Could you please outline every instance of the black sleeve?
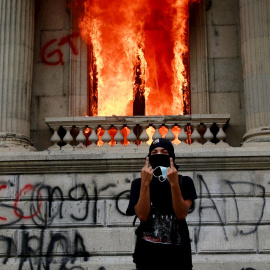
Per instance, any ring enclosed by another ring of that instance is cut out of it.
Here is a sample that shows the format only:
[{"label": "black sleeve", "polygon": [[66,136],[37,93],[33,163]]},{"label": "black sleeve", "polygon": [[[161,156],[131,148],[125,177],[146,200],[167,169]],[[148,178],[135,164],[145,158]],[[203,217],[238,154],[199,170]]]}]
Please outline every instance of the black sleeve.
[{"label": "black sleeve", "polygon": [[193,200],[197,199],[197,196],[195,188],[193,181],[190,177],[186,176],[182,176],[182,179],[181,192],[184,199],[185,200],[189,199]]},{"label": "black sleeve", "polygon": [[134,180],[133,180],[131,185],[131,189],[129,203],[127,210],[126,209],[126,214],[131,216],[134,215],[135,215],[135,210],[134,208],[138,201],[140,193],[141,179],[139,178]]},{"label": "black sleeve", "polygon": [[185,200],[191,199],[192,200],[192,204],[190,208],[190,212],[194,210],[194,200],[197,199],[197,195],[194,184],[193,180],[190,177],[186,176],[182,176],[182,185],[180,185],[181,189],[181,192],[184,199]]}]

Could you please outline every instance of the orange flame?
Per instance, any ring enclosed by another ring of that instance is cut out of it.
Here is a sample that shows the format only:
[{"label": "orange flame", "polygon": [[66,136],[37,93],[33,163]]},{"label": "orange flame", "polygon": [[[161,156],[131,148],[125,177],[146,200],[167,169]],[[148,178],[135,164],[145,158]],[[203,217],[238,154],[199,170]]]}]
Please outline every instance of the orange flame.
[{"label": "orange flame", "polygon": [[[183,114],[183,90],[188,84],[187,66],[183,62],[185,55],[188,51],[188,29],[189,5],[200,0],[110,0],[85,0],[83,14],[79,24],[82,37],[87,43],[92,45],[95,64],[97,68],[98,92],[98,115],[102,116],[119,115],[132,115],[134,79],[134,70],[139,58],[141,71],[141,88],[144,88],[146,103],[146,115],[156,115]],[[90,77],[94,75],[90,72]]]},{"label": "orange flame", "polygon": [[89,136],[90,136],[92,132],[90,128],[86,127],[88,128],[85,128],[83,132],[85,136],[86,140],[85,144],[86,142],[86,146],[92,145],[91,144],[91,142],[89,140]]}]

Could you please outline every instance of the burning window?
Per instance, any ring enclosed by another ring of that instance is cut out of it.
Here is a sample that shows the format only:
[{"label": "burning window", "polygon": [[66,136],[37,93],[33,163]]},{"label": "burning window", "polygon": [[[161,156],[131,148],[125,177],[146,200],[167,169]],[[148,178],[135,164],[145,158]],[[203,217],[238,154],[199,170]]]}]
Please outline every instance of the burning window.
[{"label": "burning window", "polygon": [[134,0],[72,0],[80,9],[79,24],[81,36],[88,45],[89,95],[89,115],[109,116],[114,115],[169,115],[190,114],[189,60],[189,30],[188,23],[190,5],[201,0]]}]

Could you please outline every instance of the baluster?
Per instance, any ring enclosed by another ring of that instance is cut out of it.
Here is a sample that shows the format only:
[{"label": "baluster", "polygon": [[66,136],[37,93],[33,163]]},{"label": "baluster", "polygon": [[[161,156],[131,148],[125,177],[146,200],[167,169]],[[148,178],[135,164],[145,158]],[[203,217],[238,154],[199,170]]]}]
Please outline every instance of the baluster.
[{"label": "baluster", "polygon": [[60,136],[58,134],[59,126],[52,126],[52,128],[54,132],[50,140],[50,141],[54,144],[47,149],[49,150],[60,150],[60,146],[58,144],[61,140]]},{"label": "baluster", "polygon": [[63,126],[63,127],[66,131],[66,133],[63,139],[63,141],[67,144],[61,148],[67,150],[72,150],[75,148],[70,144],[73,140],[73,138],[70,132],[72,128],[72,126]]},{"label": "baluster", "polygon": [[85,144],[87,148],[90,144],[91,144],[89,140],[90,134],[91,134],[90,131],[91,130],[87,125],[83,131],[83,133],[86,139],[86,143]]},{"label": "baluster", "polygon": [[94,126],[90,127],[91,131],[91,133],[88,139],[91,143],[90,148],[99,146],[97,144],[97,143],[99,139],[96,133],[96,131],[98,127],[98,125],[92,125]]},{"label": "baluster", "polygon": [[102,141],[104,142],[104,147],[106,147],[110,146],[109,143],[111,141],[111,137],[108,132],[108,130],[109,130],[111,126],[110,124],[108,125],[105,124],[101,127],[104,129],[104,133],[102,137]]},{"label": "baluster", "polygon": [[181,142],[179,145],[181,147],[186,147],[189,145],[186,142],[186,141],[188,138],[187,133],[186,135],[185,128],[186,124],[180,123],[179,126],[181,130],[178,137]]},{"label": "baluster", "polygon": [[127,137],[127,139],[130,143],[126,146],[134,146],[134,141],[138,139],[137,138],[134,132],[134,129],[136,125],[129,125],[130,132]]},{"label": "baluster", "polygon": [[114,145],[118,147],[123,145],[120,143],[122,142],[124,138],[121,132],[121,130],[123,126],[118,124],[114,125],[114,126],[117,130],[117,132],[115,136],[114,137],[115,142],[116,140],[116,145]]},{"label": "baluster", "polygon": [[204,138],[208,141],[204,143],[203,146],[214,146],[215,144],[211,142],[211,139],[215,138],[214,137],[214,136],[211,131],[210,129],[212,125],[212,123],[205,123],[206,129],[206,131],[203,136],[204,136]]},{"label": "baluster", "polygon": [[224,142],[225,138],[226,138],[226,134],[223,129],[223,128],[225,124],[223,123],[217,123],[217,125],[219,129],[218,134],[217,132],[216,138],[220,141],[217,144],[217,146],[222,147],[228,147],[229,145],[228,143]]},{"label": "baluster", "polygon": [[174,126],[174,124],[167,124],[168,131],[166,135],[166,139],[170,140],[171,142],[175,139],[175,135],[173,134],[172,129]]},{"label": "baluster", "polygon": [[194,129],[191,135],[191,139],[193,140],[192,146],[201,146],[203,145],[198,142],[198,141],[201,137],[198,131],[198,129],[199,123],[194,123],[193,125]]},{"label": "baluster", "polygon": [[[162,137],[159,131],[159,129],[158,125],[154,125],[156,126],[152,126],[155,128],[155,132],[152,137],[153,140],[155,140]],[[161,125],[160,129],[162,127]]]},{"label": "baluster", "polygon": [[84,148],[87,147],[83,144],[86,139],[85,135],[84,135],[83,131],[85,127],[86,126],[78,126],[79,132],[79,133],[76,138],[76,140],[79,144],[75,147],[80,149],[82,148]]},{"label": "baluster", "polygon": [[141,126],[143,130],[140,136],[139,137],[142,142],[142,145],[145,146],[148,144],[146,143],[149,139],[149,137],[146,131],[146,129],[147,129],[149,125],[146,123],[141,124],[139,125]]}]

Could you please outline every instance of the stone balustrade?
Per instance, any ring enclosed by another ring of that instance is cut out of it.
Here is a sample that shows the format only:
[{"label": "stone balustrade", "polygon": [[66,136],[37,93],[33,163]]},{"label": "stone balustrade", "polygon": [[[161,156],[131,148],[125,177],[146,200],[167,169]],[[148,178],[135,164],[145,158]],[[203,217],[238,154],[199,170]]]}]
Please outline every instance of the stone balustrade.
[{"label": "stone balustrade", "polygon": [[47,150],[69,150],[90,149],[94,147],[128,147],[136,145],[139,146],[150,144],[152,140],[161,137],[166,138],[173,142],[175,146],[184,147],[193,147],[220,146],[225,147],[229,146],[225,141],[226,135],[224,128],[230,119],[230,115],[226,114],[200,114],[196,115],[180,115],[158,116],[122,116],[100,117],[73,117],[51,118],[46,118],[45,121],[53,132],[51,139],[52,145]]}]

